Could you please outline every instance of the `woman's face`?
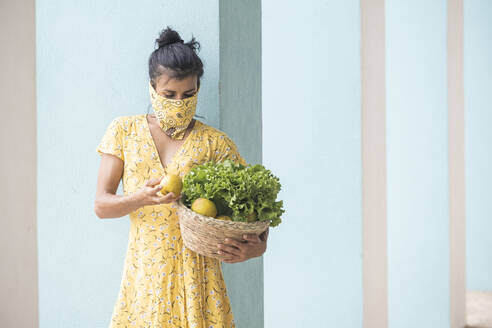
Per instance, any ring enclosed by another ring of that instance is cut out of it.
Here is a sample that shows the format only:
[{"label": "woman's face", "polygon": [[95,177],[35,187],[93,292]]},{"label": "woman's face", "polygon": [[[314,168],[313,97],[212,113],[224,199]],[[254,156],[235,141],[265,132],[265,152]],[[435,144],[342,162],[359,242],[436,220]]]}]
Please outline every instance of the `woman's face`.
[{"label": "woman's face", "polygon": [[155,89],[158,94],[167,98],[174,99],[184,99],[192,96],[196,93],[197,89],[197,76],[195,75],[189,76],[182,79],[170,78],[167,74],[162,74],[156,79],[155,84],[156,82]]}]

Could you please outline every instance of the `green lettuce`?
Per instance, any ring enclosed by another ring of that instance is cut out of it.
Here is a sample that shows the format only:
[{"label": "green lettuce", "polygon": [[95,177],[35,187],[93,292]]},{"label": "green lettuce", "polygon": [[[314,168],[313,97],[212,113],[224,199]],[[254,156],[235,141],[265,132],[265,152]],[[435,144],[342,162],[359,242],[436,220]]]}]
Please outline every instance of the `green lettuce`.
[{"label": "green lettuce", "polygon": [[279,179],[262,165],[258,164],[245,166],[228,159],[221,162],[210,161],[203,164],[194,166],[184,177],[182,195],[183,203],[191,209],[192,202],[198,198],[205,198],[211,200],[216,204],[218,215],[229,215],[233,221],[251,222],[256,221],[270,221],[270,226],[274,227],[281,223],[281,215],[285,212],[283,208],[283,201],[276,199],[281,187]]}]

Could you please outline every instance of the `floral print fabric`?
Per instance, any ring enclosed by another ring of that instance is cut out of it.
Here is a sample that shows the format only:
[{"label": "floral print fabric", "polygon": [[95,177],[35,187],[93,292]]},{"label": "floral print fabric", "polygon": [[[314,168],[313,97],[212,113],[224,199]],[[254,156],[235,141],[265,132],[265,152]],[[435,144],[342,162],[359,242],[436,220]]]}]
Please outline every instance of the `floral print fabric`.
[{"label": "floral print fabric", "polygon": [[[220,260],[200,255],[186,248],[182,241],[175,203],[144,206],[129,214],[131,224],[128,245],[119,292],[112,313],[110,328],[134,327],[227,328],[235,327],[233,316],[222,272]],[[147,122],[146,114],[116,117],[109,125],[100,143],[97,147],[97,152],[111,154],[124,161],[124,169],[122,179],[124,196],[134,193],[152,178],[159,178],[165,174]],[[246,165],[246,161],[241,157],[234,142],[223,132],[197,120],[192,130],[167,166],[166,170],[182,177],[194,166],[210,160],[220,161],[228,158]]]}]

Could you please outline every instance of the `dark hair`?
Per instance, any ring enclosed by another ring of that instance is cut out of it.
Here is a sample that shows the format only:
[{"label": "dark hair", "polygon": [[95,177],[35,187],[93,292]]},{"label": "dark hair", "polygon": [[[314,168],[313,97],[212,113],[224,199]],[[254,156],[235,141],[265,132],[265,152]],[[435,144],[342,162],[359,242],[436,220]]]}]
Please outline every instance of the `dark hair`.
[{"label": "dark hair", "polygon": [[200,86],[200,78],[203,74],[203,64],[196,51],[200,49],[200,44],[193,36],[189,42],[185,43],[177,32],[168,26],[163,30],[155,41],[158,47],[152,52],[149,58],[149,75],[151,83],[155,87],[155,79],[164,73],[173,78],[180,79],[196,74],[198,86]]}]

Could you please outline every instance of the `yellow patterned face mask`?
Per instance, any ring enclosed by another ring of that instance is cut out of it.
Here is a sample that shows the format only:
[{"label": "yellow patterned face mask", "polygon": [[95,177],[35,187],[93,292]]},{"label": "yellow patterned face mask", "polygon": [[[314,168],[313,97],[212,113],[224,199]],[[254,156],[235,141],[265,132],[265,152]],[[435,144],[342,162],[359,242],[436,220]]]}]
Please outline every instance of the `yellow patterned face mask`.
[{"label": "yellow patterned face mask", "polygon": [[177,100],[164,97],[158,94],[152,85],[149,80],[149,90],[153,109],[160,126],[165,133],[173,139],[183,139],[186,130],[196,112],[197,97],[200,89],[199,87],[193,96],[181,100]]}]

